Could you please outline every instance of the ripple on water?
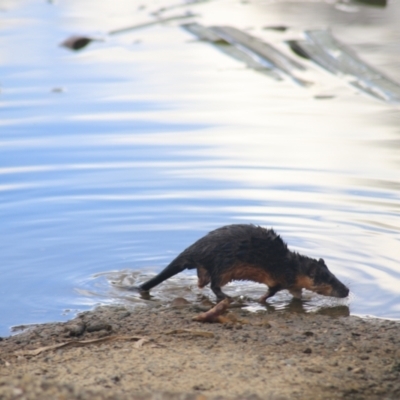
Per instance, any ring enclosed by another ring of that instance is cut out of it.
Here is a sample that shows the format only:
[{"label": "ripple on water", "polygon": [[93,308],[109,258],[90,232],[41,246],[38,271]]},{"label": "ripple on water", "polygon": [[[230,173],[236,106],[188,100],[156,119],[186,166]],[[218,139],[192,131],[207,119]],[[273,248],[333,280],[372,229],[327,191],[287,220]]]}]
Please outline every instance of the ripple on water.
[{"label": "ripple on water", "polygon": [[[142,296],[131,288],[152,277],[148,273],[128,270],[98,273],[94,276],[92,281],[86,281],[84,286],[89,288],[77,290],[79,294],[97,299],[101,298],[112,299],[122,302],[128,306],[135,306],[153,304],[160,304],[169,305],[175,298],[182,297],[193,304],[201,304],[206,299],[215,303],[215,296],[208,286],[200,290],[197,286],[197,277],[189,273],[183,273],[178,276],[173,277],[152,289],[150,295]],[[245,309],[255,312],[265,312],[284,311],[308,313],[313,312],[335,315],[349,315],[349,299],[339,299],[322,296],[308,291],[304,291],[302,300],[293,299],[289,292],[285,291],[280,292],[268,301],[266,305],[259,304],[258,300],[267,290],[266,286],[252,282],[232,282],[224,287],[224,292],[234,299],[235,303]],[[355,296],[351,294],[350,299]]]}]

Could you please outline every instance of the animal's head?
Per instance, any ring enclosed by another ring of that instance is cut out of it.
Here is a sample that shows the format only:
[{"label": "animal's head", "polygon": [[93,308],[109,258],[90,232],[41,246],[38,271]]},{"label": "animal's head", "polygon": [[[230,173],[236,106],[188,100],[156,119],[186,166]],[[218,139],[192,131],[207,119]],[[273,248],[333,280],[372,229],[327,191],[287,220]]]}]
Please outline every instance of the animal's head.
[{"label": "animal's head", "polygon": [[330,272],[323,259],[316,260],[312,259],[308,259],[303,263],[302,274],[298,280],[297,285],[322,295],[342,298],[347,297],[349,293],[349,289],[342,283]]}]

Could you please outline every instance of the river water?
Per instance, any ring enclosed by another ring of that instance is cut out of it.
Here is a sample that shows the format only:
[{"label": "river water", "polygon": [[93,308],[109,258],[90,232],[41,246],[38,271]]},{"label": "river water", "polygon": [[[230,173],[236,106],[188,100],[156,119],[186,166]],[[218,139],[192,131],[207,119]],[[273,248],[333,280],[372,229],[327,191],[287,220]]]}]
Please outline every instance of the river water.
[{"label": "river water", "polygon": [[[255,1],[247,2],[217,0],[184,6],[171,1],[43,1],[15,0],[1,2],[0,66],[1,70],[0,119],[0,233],[1,275],[0,336],[9,334],[11,326],[72,318],[75,313],[99,304],[143,302],[133,294],[119,289],[115,284],[142,281],[168,264],[179,252],[212,229],[231,223],[252,223],[274,228],[293,250],[324,260],[333,273],[351,288],[351,296],[346,302],[308,294],[302,306],[307,311],[343,306],[356,315],[400,319],[400,107],[369,97],[347,84],[346,79],[331,74],[291,53],[307,67],[307,76],[314,84],[304,88],[285,78],[280,82],[247,67],[205,42],[201,42],[180,27],[183,19],[110,36],[109,31],[155,20],[154,11],[161,17],[181,15],[189,11],[198,15],[188,20],[207,25],[230,25],[245,30],[283,49],[285,41],[309,29],[328,28],[367,62],[400,82],[400,2],[392,2],[385,8],[366,7],[360,3]],[[193,272],[178,276],[154,290],[153,303],[180,296],[196,301],[200,295]],[[253,300],[266,289],[251,282],[227,286],[227,293],[246,296],[250,308],[261,309]],[[58,45],[70,35],[87,35],[99,39],[76,53]],[[290,306],[290,295],[283,293],[270,300],[270,308],[284,310]],[[290,27],[284,32],[264,28],[278,25]]]}]

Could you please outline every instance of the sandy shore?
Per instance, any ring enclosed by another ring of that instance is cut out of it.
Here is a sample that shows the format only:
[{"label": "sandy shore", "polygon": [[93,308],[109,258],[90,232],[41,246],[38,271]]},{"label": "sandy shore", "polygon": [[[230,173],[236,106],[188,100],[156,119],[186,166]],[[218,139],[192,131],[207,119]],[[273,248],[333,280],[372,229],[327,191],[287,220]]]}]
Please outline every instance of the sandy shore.
[{"label": "sandy shore", "polygon": [[124,307],[102,307],[90,312],[85,312],[70,322],[38,325],[0,341],[0,399],[199,399],[226,398],[283,400],[290,399],[400,399],[400,322],[344,316],[334,317],[325,315],[290,312],[249,312],[240,308],[230,308],[230,322],[223,324],[211,324],[195,322],[191,319],[204,309],[209,308],[208,304],[191,305],[182,299],[177,299],[171,304],[130,310]]}]

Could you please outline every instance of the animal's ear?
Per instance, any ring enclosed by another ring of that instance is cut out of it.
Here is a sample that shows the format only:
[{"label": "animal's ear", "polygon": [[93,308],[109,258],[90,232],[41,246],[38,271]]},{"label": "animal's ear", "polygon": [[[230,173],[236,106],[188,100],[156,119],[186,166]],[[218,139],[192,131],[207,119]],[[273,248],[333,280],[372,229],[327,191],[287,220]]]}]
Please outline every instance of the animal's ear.
[{"label": "animal's ear", "polygon": [[318,261],[319,264],[325,265],[325,263],[323,259],[321,257]]}]

